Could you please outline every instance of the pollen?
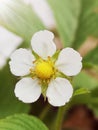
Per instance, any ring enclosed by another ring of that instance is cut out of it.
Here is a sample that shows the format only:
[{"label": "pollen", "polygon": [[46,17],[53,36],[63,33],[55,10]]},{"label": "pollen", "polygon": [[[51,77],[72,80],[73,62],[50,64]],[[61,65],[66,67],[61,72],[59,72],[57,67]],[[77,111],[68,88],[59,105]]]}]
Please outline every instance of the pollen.
[{"label": "pollen", "polygon": [[43,61],[38,63],[37,63],[35,68],[35,72],[38,78],[43,79],[47,79],[51,78],[54,73],[53,68],[53,67],[49,62]]}]

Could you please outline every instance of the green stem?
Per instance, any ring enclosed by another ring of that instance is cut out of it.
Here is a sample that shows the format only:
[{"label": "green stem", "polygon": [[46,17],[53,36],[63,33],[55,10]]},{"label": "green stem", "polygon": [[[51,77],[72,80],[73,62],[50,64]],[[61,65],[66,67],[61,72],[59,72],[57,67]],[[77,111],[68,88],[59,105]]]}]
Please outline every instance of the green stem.
[{"label": "green stem", "polygon": [[98,65],[97,65],[90,63],[83,63],[83,68],[86,69],[94,69],[94,70],[98,71]]},{"label": "green stem", "polygon": [[43,120],[47,114],[50,109],[51,106],[48,104],[44,109],[39,116],[40,119]]},{"label": "green stem", "polygon": [[93,64],[87,63],[83,63],[83,68],[85,69],[89,69],[93,68]]},{"label": "green stem", "polygon": [[65,112],[66,112],[68,108],[68,104],[64,106],[59,108],[58,111],[56,120],[55,125],[55,130],[61,130],[62,124],[64,118]]}]

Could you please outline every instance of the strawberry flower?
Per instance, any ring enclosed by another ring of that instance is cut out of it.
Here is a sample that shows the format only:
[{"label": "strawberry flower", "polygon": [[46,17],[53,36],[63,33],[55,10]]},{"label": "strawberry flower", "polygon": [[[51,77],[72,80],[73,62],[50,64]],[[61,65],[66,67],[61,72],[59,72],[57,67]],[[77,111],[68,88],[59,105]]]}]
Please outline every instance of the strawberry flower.
[{"label": "strawberry flower", "polygon": [[62,106],[66,104],[70,99],[72,96],[73,92],[73,88],[70,82],[68,77],[77,75],[81,70],[82,66],[82,61],[81,63],[82,58],[78,52],[71,48],[65,48],[61,50],[62,51],[58,54],[56,50],[56,46],[53,40],[54,36],[52,32],[45,30],[44,31],[40,31],[35,33],[31,40],[32,52],[26,49],[21,48],[16,50],[11,56],[11,61],[9,62],[10,66],[10,69],[13,74],[17,76],[23,76],[23,78],[19,81],[18,82],[15,87],[15,94],[19,99],[25,103],[30,103],[35,102],[39,98],[42,93],[45,99],[46,98],[47,98],[49,103],[54,106]]}]

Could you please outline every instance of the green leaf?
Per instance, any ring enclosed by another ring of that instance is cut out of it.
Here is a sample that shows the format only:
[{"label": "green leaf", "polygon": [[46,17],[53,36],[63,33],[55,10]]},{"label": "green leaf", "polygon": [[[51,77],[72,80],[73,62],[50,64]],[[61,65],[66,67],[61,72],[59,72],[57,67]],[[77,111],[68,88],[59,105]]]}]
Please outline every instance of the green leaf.
[{"label": "green leaf", "polygon": [[98,116],[98,87],[96,88],[89,93],[90,94],[77,95],[73,97],[72,102],[73,104],[71,105],[74,105],[77,104],[75,105],[80,104],[84,104],[88,106],[88,107],[92,109],[95,115]]},{"label": "green leaf", "polygon": [[41,21],[40,20],[35,14],[32,9],[30,5],[27,5],[20,0],[8,0],[10,1],[2,2],[0,4],[0,24],[9,30],[20,36],[25,40],[28,42],[30,41],[33,34],[34,33],[39,30],[44,29],[44,27]]},{"label": "green leaf", "polygon": [[18,100],[15,96],[14,93],[14,88],[17,81],[16,80],[14,76],[11,75],[13,74],[11,74],[8,66],[5,66],[3,70],[0,71],[0,118],[3,118],[12,114],[19,113],[28,113],[30,109],[30,106],[19,101]]},{"label": "green leaf", "polygon": [[16,115],[8,117],[4,119],[0,120],[0,130],[2,129],[3,130],[48,130],[48,129],[40,120],[35,117],[26,115],[24,114],[19,114],[21,115]]},{"label": "green leaf", "polygon": [[[88,106],[93,110],[95,115],[98,116],[98,87],[92,91],[91,96],[89,100],[90,100],[90,103],[88,103]],[[88,102],[89,102],[89,101],[88,100]]]},{"label": "green leaf", "polygon": [[74,42],[73,47],[78,48],[79,48],[82,43],[88,38],[91,36],[98,37],[98,0],[81,0],[82,7],[81,10],[81,14],[79,19],[79,23],[76,35],[76,38]]},{"label": "green leaf", "polygon": [[[95,116],[98,117],[98,107],[94,107],[93,106],[89,107],[93,110]],[[97,101],[98,101],[98,100],[97,99]]]},{"label": "green leaf", "polygon": [[76,30],[77,30],[78,20],[80,12],[80,0],[61,0],[63,1],[59,0],[48,0],[49,3],[52,9],[55,19],[57,27],[58,33],[59,33],[61,38],[64,45],[65,46],[71,46],[73,41],[74,41]]},{"label": "green leaf", "polygon": [[83,60],[85,64],[86,63],[89,63],[94,65],[98,65],[98,47],[95,48],[95,49],[90,52],[85,56]]},{"label": "green leaf", "polygon": [[97,86],[98,88],[98,80],[97,80],[93,77],[89,75],[85,72],[80,72],[78,75],[73,78],[73,85],[75,88],[76,89],[81,88],[81,87],[85,88],[89,90],[92,90],[96,88]]},{"label": "green leaf", "polygon": [[74,96],[73,95],[72,101],[72,105],[82,104],[86,104],[86,105],[90,104],[90,97],[91,99],[90,94],[92,93],[84,93],[86,94],[82,94]]},{"label": "green leaf", "polygon": [[81,88],[76,90],[75,89],[74,96],[84,94],[89,93],[91,92],[87,89],[85,88]]}]

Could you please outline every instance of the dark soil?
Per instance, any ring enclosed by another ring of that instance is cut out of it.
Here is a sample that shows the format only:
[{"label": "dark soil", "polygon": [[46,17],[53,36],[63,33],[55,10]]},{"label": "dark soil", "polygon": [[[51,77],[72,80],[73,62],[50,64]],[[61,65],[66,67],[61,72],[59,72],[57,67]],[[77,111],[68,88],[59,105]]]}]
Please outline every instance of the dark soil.
[{"label": "dark soil", "polygon": [[63,130],[98,130],[98,119],[96,119],[92,111],[88,108],[86,108],[88,107],[84,105],[81,105],[73,107],[73,108],[69,111],[67,120],[65,121],[63,126]]}]

